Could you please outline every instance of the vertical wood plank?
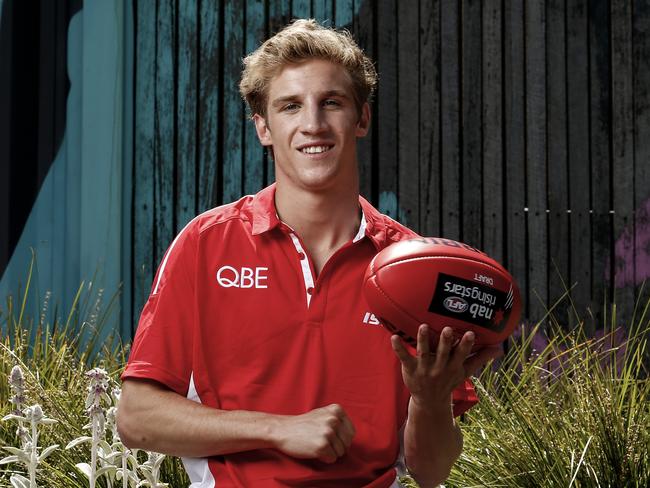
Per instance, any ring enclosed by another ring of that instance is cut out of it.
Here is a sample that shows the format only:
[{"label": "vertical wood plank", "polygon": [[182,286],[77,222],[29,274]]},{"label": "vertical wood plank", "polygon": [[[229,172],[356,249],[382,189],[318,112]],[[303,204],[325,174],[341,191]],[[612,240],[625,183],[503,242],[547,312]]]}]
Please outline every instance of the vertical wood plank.
[{"label": "vertical wood plank", "polygon": [[[371,103],[371,125],[369,133],[363,138],[358,141],[357,153],[359,167],[360,193],[376,205],[378,201],[378,191],[374,181],[377,175],[373,151],[376,151],[376,143],[378,128],[377,96]],[[370,7],[368,2],[363,2],[359,14],[354,16],[351,29],[360,46],[364,51],[376,63],[375,31],[376,11]],[[344,10],[337,3],[337,15]]]},{"label": "vertical wood plank", "polygon": [[292,0],[268,0],[269,22],[269,36],[272,36],[284,27],[290,22],[292,15]]},{"label": "vertical wood plank", "polygon": [[571,246],[570,269],[571,283],[578,283],[571,293],[579,318],[586,317],[586,308],[590,305],[591,287],[591,271],[590,197],[589,125],[589,103],[587,87],[589,82],[588,75],[588,64],[589,56],[587,43],[588,39],[586,0],[567,0],[567,65],[572,67],[567,74],[568,125],[569,185],[570,225],[570,238]]},{"label": "vertical wood plank", "polygon": [[[27,215],[34,215],[37,221],[37,229],[47,229],[55,217],[55,209],[62,209],[63,205],[56,205],[56,199],[61,196],[53,184],[51,192],[41,193],[42,185],[50,169],[55,156],[54,126],[55,110],[54,103],[56,82],[55,77],[57,64],[62,65],[61,61],[56,58],[57,36],[57,23],[60,29],[65,22],[57,16],[57,6],[53,3],[47,3],[40,6],[39,52],[38,50],[39,63],[38,80],[35,80],[35,87],[38,87],[38,95],[34,102],[38,111],[37,121],[34,120],[38,134],[33,148],[35,172],[33,174],[35,190],[35,194],[43,198],[47,195],[51,200],[45,204],[32,207]],[[56,235],[49,236],[46,232],[40,231],[37,236],[40,243],[36,248],[38,265],[43,268],[43,273],[38,273],[38,293],[54,289],[54,274],[47,269],[54,260]]]},{"label": "vertical wood plank", "polygon": [[353,21],[354,11],[354,0],[330,0],[335,10],[334,25],[338,28],[347,28],[351,31],[353,29],[352,25]]},{"label": "vertical wood plank", "polygon": [[615,255],[613,267],[615,290],[615,301],[617,309],[617,325],[626,325],[634,305],[634,249],[633,245],[634,177],[634,125],[632,19],[632,6],[630,2],[612,2],[611,8],[612,98],[612,187],[614,217],[613,221],[615,245],[614,251]]},{"label": "vertical wood plank", "polygon": [[311,0],[291,0],[291,19],[307,19],[312,17],[311,4]]},{"label": "vertical wood plank", "polygon": [[634,4],[633,25],[634,60],[634,154],[635,166],[634,170],[635,194],[635,282],[637,294],[641,284],[650,280],[650,4],[646,1],[636,0]]},{"label": "vertical wood plank", "polygon": [[[263,147],[258,140],[253,122],[247,116],[244,126],[244,194],[253,194],[260,190],[264,184],[264,168],[266,164]],[[251,52],[258,48],[264,40],[265,34],[265,8],[263,0],[249,0],[246,4],[246,22],[245,55]]]},{"label": "vertical wood plank", "polygon": [[441,140],[442,165],[441,178],[443,183],[441,188],[442,200],[441,234],[445,237],[452,239],[461,239],[460,218],[461,213],[460,148],[460,75],[459,57],[460,47],[459,2],[455,0],[440,0],[441,26],[441,114],[442,135]]},{"label": "vertical wood plank", "polygon": [[503,21],[500,0],[486,0],[483,4],[483,58],[482,62],[483,106],[482,124],[483,130],[483,176],[482,207],[482,249],[501,263],[504,258],[503,232],[504,228],[503,175],[503,88],[502,71],[503,67],[502,54],[502,27]]},{"label": "vertical wood plank", "polygon": [[155,122],[156,42],[156,11],[148,2],[138,1],[136,5],[136,17],[135,21],[137,28],[135,62],[135,101],[137,108],[135,116],[134,162],[135,168],[134,175],[133,258],[134,272],[133,270],[133,316],[136,322],[148,295],[153,277],[154,255],[153,251],[154,233],[154,191],[153,187]]},{"label": "vertical wood plank", "polygon": [[[66,232],[54,232],[52,239],[52,252],[55,257],[68,254],[76,256],[74,262],[66,266],[56,265],[52,267],[52,290],[71,290],[66,285],[71,281],[77,283],[81,280],[80,269],[82,258],[80,260],[80,243],[81,239],[71,242],[70,235],[78,235],[81,224],[80,213],[79,209],[72,206],[75,202],[72,198],[68,198],[65,186],[66,178],[73,174],[67,160],[65,165],[60,164],[55,166],[54,162],[60,154],[64,153],[63,146],[66,138],[68,94],[71,87],[67,82],[68,70],[68,57],[69,5],[63,5],[59,4],[52,18],[48,19],[50,23],[55,25],[56,37],[52,39],[51,56],[55,59],[53,76],[54,82],[47,95],[55,102],[51,104],[53,112],[50,116],[53,123],[53,143],[50,155],[43,154],[48,158],[48,171],[43,172],[43,179],[49,173],[55,182],[53,186],[54,204],[51,213],[51,222],[58,222],[67,224]],[[40,166],[44,163],[39,154]],[[65,201],[65,205],[60,204]]]},{"label": "vertical wood plank", "polygon": [[135,84],[127,80],[135,80],[135,38],[136,32],[134,4],[130,3],[123,5],[121,12],[125,28],[123,40],[123,51],[124,81],[124,107],[122,133],[123,146],[122,155],[123,160],[122,179],[122,225],[121,242],[122,253],[121,272],[122,288],[120,308],[121,338],[126,342],[133,338],[136,325],[133,314],[133,286],[134,270],[132,265],[133,261],[133,247],[134,197],[133,193],[134,185],[134,139],[135,105],[134,100]]},{"label": "vertical wood plank", "polygon": [[[549,306],[554,305],[564,294],[570,286],[569,277],[569,246],[568,181],[569,177],[567,139],[567,104],[566,81],[567,73],[565,28],[566,30],[565,0],[550,0],[547,5],[547,74],[548,140],[553,142],[548,144],[549,226]],[[560,324],[568,325],[569,300],[566,298],[555,307],[553,315]]]},{"label": "vertical wood plank", "polygon": [[611,183],[610,179],[611,157],[610,136],[611,132],[610,47],[610,23],[609,0],[590,0],[588,7],[589,12],[590,94],[590,141],[591,167],[592,237],[591,286],[592,290],[591,305],[596,327],[603,327],[603,308],[612,295],[606,280],[609,274],[606,270],[612,246],[612,231],[610,210],[611,200]]},{"label": "vertical wood plank", "polygon": [[[291,0],[268,0],[268,31],[269,37],[276,33],[288,24],[291,18]],[[269,155],[267,158],[267,166],[266,170],[267,178],[267,183],[273,182],[275,178],[275,165],[273,160]]]},{"label": "vertical wood plank", "polygon": [[529,302],[530,318],[534,321],[543,317],[548,300],[547,287],[548,253],[547,228],[546,132],[546,53],[545,34],[546,20],[544,6],[539,2],[531,0],[526,2],[526,23],[525,27],[526,37],[526,180],[528,213],[527,217],[528,249]]},{"label": "vertical wood plank", "polygon": [[378,38],[376,60],[378,64],[381,82],[379,86],[377,102],[378,146],[378,170],[379,210],[393,218],[399,220],[397,199],[398,181],[398,142],[397,138],[398,130],[397,124],[398,116],[398,90],[397,37],[397,6],[393,0],[379,3],[378,9],[377,29],[382,34]]},{"label": "vertical wood plank", "polygon": [[417,230],[420,219],[419,208],[420,201],[419,146],[419,117],[418,102],[420,97],[418,80],[419,68],[419,35],[418,22],[419,16],[417,0],[409,0],[402,3],[397,15],[398,23],[397,35],[398,55],[398,105],[397,109],[398,123],[398,186],[397,199],[400,208],[403,213],[399,216],[402,223]]},{"label": "vertical wood plank", "polygon": [[178,57],[177,144],[176,159],[177,169],[176,190],[176,226],[175,233],[178,233],[197,213],[196,202],[197,192],[196,185],[197,141],[196,137],[197,125],[197,109],[198,27],[198,9],[197,0],[182,0],[177,4],[178,12]]},{"label": "vertical wood plank", "polygon": [[312,0],[312,17],[316,19],[319,23],[325,23],[325,25],[332,25],[334,20],[333,10],[336,0]]},{"label": "vertical wood plank", "polygon": [[441,166],[440,153],[440,54],[440,45],[439,41],[440,27],[440,2],[420,2],[420,59],[419,80],[420,84],[419,101],[420,118],[419,123],[419,133],[420,217],[418,229],[421,234],[427,236],[436,236],[441,234],[441,185],[440,170]]},{"label": "vertical wood plank", "polygon": [[223,147],[223,203],[228,203],[236,200],[243,194],[243,133],[244,115],[243,104],[239,95],[238,86],[241,70],[241,58],[244,53],[244,38],[243,34],[244,26],[244,8],[243,1],[230,1],[225,3],[224,12],[224,47],[223,88],[224,94],[223,105],[224,115],[222,123],[224,132]]},{"label": "vertical wood plank", "polygon": [[461,82],[462,118],[462,170],[461,191],[462,197],[461,210],[461,239],[465,242],[478,248],[482,247],[481,225],[482,181],[482,102],[481,98],[482,38],[481,30],[482,26],[481,0],[463,0],[461,21],[462,29],[462,78]]},{"label": "vertical wood plank", "polygon": [[218,189],[220,185],[218,168],[219,121],[221,117],[219,101],[221,97],[219,48],[220,44],[220,2],[216,0],[201,0],[200,5],[199,28],[199,68],[197,73],[199,86],[198,141],[198,206],[197,211],[201,212],[212,207],[217,204],[218,196]]},{"label": "vertical wood plank", "polygon": [[506,202],[507,233],[506,246],[506,266],[518,282],[524,302],[523,317],[529,317],[526,242],[526,224],[524,212],[525,202],[525,163],[526,159],[525,146],[525,95],[524,58],[524,15],[523,2],[516,0],[505,0],[505,78],[504,82],[505,96],[505,118],[506,190],[505,194]]},{"label": "vertical wood plank", "polygon": [[156,94],[154,165],[154,231],[156,236],[154,254],[155,262],[160,262],[166,250],[173,240],[174,231],[174,149],[175,129],[174,125],[175,107],[175,84],[176,56],[175,45],[176,39],[175,24],[175,9],[172,0],[166,0],[158,3],[156,32],[157,36]]}]

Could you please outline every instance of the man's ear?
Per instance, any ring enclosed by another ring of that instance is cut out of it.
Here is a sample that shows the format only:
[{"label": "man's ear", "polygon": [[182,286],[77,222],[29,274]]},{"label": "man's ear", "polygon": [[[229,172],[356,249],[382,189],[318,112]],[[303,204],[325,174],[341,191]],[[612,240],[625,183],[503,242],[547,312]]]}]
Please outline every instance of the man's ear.
[{"label": "man's ear", "polygon": [[253,120],[255,124],[256,132],[261,144],[265,146],[269,146],[272,145],[272,138],[270,129],[265,119],[257,113],[253,115]]},{"label": "man's ear", "polygon": [[359,119],[357,123],[356,134],[357,137],[362,137],[366,136],[369,130],[370,125],[371,113],[370,108],[368,102],[365,102],[361,108],[361,111]]}]

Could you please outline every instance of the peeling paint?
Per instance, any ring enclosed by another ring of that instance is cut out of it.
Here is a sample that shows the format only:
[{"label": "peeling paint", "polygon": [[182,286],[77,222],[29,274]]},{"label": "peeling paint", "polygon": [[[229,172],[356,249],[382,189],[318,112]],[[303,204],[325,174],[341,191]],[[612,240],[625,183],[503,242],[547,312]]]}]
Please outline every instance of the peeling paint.
[{"label": "peeling paint", "polygon": [[408,227],[407,217],[406,213],[400,206],[399,208],[397,197],[395,193],[391,191],[380,192],[378,206],[378,210],[404,225]]},{"label": "peeling paint", "polygon": [[[650,278],[650,197],[635,212],[634,224],[625,228],[615,243],[614,249],[615,263],[614,261],[615,287],[620,288],[637,285]],[[606,269],[606,276],[609,280],[609,264]]]}]

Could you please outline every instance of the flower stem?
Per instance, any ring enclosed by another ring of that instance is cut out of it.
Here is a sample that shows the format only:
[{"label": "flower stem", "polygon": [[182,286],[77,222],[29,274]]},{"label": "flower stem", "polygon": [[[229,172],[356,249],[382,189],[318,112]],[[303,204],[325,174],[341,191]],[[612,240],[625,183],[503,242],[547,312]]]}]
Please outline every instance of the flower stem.
[{"label": "flower stem", "polygon": [[92,434],[91,457],[91,465],[89,481],[90,488],[95,488],[95,476],[97,457],[97,430],[94,420],[92,426]]},{"label": "flower stem", "polygon": [[32,440],[32,444],[31,449],[29,466],[30,484],[30,488],[37,488],[36,479],[36,469],[38,461],[37,447],[38,437],[37,422],[33,419],[31,420]]},{"label": "flower stem", "polygon": [[121,458],[122,456],[122,470],[123,488],[128,488],[128,484],[127,463],[127,457],[125,453],[123,452]]}]

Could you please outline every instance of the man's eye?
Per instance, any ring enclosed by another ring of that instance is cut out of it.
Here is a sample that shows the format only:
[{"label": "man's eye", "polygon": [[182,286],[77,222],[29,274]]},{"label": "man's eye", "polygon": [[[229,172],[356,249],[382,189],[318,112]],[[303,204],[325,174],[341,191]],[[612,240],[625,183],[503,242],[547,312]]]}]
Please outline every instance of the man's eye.
[{"label": "man's eye", "polygon": [[299,105],[295,103],[288,103],[283,107],[283,111],[293,111],[298,109],[299,107]]},{"label": "man's eye", "polygon": [[338,106],[341,104],[336,100],[332,99],[328,99],[324,101],[324,105],[327,106]]}]

